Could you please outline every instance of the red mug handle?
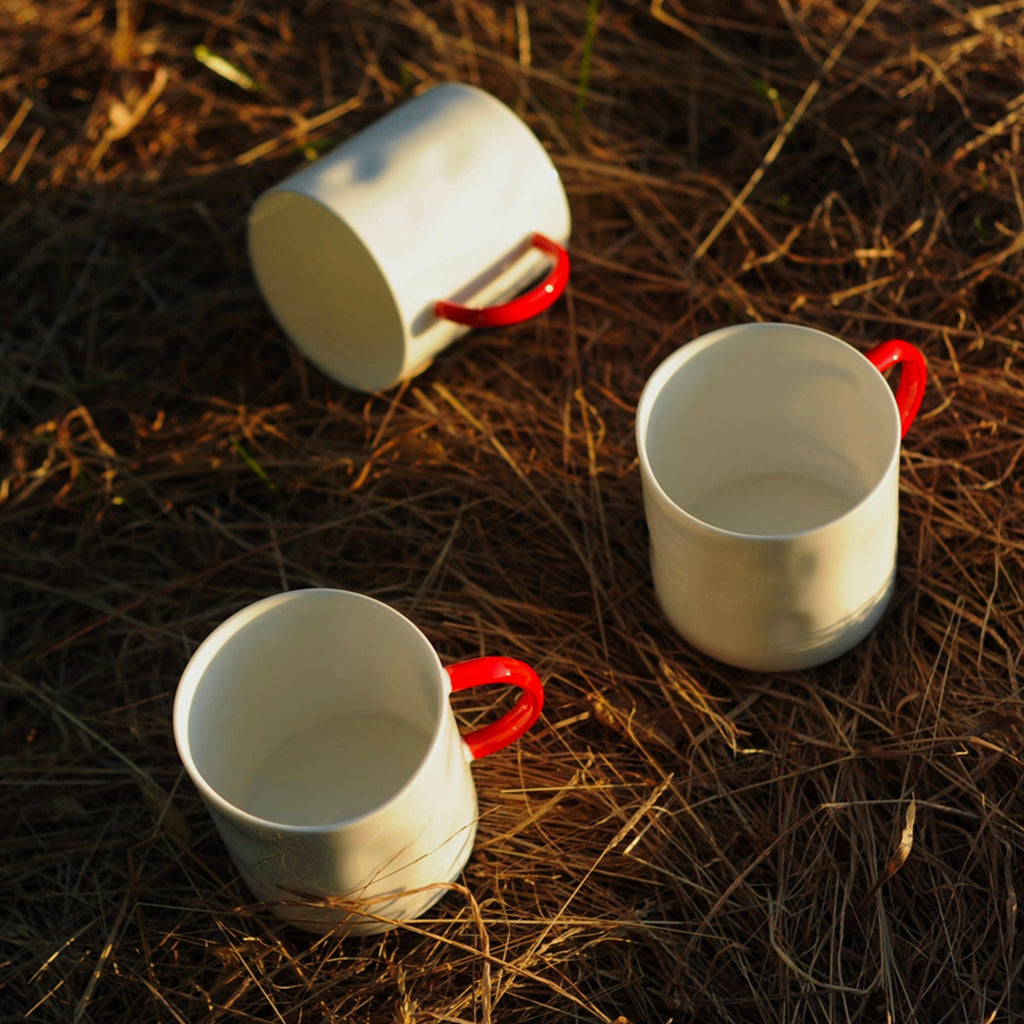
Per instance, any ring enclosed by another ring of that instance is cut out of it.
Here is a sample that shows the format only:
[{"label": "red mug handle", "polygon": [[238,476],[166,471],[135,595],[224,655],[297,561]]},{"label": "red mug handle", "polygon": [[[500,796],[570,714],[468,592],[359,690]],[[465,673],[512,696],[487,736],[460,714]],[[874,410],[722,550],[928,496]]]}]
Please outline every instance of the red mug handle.
[{"label": "red mug handle", "polygon": [[895,396],[901,423],[901,438],[905,436],[920,407],[923,397],[927,372],[924,357],[919,349],[907,342],[899,339],[892,339],[876,346],[867,352],[866,356],[880,372],[884,372],[897,364],[901,364],[901,374]]},{"label": "red mug handle", "polygon": [[552,239],[540,233],[534,233],[530,239],[530,246],[539,250],[550,256],[554,261],[552,269],[543,280],[521,296],[503,304],[487,307],[471,307],[445,300],[438,300],[433,307],[435,316],[475,328],[491,328],[518,323],[538,314],[555,302],[565,289],[569,275],[569,256],[564,247]]},{"label": "red mug handle", "polygon": [[483,657],[453,664],[446,669],[450,679],[452,692],[490,684],[509,684],[518,687],[523,691],[515,706],[495,722],[466,734],[462,737],[474,759],[486,756],[501,749],[514,741],[536,722],[543,706],[544,694],[541,682],[535,671],[523,662],[504,657]]}]

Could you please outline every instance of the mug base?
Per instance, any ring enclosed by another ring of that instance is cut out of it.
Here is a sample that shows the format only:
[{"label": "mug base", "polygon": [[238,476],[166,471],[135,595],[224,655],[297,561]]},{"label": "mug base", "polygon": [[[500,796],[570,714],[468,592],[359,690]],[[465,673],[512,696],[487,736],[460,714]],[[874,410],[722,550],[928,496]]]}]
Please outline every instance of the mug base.
[{"label": "mug base", "polygon": [[868,636],[878,623],[890,603],[895,587],[894,573],[879,593],[857,611],[828,627],[810,632],[805,628],[807,615],[778,613],[770,623],[762,623],[760,632],[765,638],[764,643],[736,645],[722,635],[717,636],[697,635],[689,628],[686,613],[659,598],[659,602],[669,622],[690,645],[724,664],[755,672],[785,672],[814,668],[832,661],[849,652]]},{"label": "mug base", "polygon": [[325,897],[323,906],[312,899],[307,903],[299,903],[293,899],[268,905],[271,912],[286,923],[306,932],[322,935],[328,934],[362,936],[384,933],[400,926],[401,922],[413,920],[421,916],[437,903],[449,890],[449,885],[456,881],[469,859],[474,843],[476,830],[475,825],[468,832],[464,843],[446,877],[407,890],[376,894],[369,898],[353,899]]}]

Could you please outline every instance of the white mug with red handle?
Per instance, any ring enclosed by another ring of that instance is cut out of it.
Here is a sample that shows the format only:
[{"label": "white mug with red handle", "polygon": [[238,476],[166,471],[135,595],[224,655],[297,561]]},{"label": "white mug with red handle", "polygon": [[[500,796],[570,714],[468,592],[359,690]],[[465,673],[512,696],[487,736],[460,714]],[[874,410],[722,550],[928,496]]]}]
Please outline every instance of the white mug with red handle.
[{"label": "white mug with red handle", "polygon": [[[849,650],[870,632],[888,605],[895,579],[900,445],[922,401],[927,368],[920,350],[902,340],[886,341],[864,354],[838,338],[813,328],[777,323],[754,323],[727,327],[688,342],[666,358],[649,379],[637,404],[636,433],[655,591],[667,619],[692,645],[723,662],[763,672],[816,666]],[[895,394],[881,372],[899,365],[900,377]]]},{"label": "white mug with red handle", "polygon": [[[181,760],[204,801],[235,864],[252,893],[280,917],[306,930],[369,934],[419,916],[442,896],[471,856],[479,806],[469,764],[512,743],[536,721],[543,704],[543,687],[532,667],[504,656],[479,658],[443,667],[431,643],[411,621],[389,606],[364,595],[334,589],[307,589],[278,594],[244,608],[216,628],[196,650],[179,681],[173,712],[174,733]],[[450,692],[487,684],[511,685],[521,691],[514,707],[491,723],[460,736],[449,702]]]},{"label": "white mug with red handle", "polygon": [[540,141],[517,115],[489,93],[464,83],[442,83],[407,101],[330,152],[260,195],[247,222],[249,253],[257,283],[275,318],[301,352],[333,379],[361,391],[381,390],[417,373],[442,350],[469,329],[509,325],[530,318],[550,306],[564,290],[569,274],[568,242],[571,226],[569,204],[558,173]]}]

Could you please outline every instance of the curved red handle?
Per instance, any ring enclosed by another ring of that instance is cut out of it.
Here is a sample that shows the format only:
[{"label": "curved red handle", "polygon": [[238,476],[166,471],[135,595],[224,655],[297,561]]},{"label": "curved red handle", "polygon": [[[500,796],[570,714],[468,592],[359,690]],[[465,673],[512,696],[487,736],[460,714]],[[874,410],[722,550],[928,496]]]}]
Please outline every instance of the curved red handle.
[{"label": "curved red handle", "polygon": [[906,434],[918,411],[923,398],[927,372],[924,357],[919,349],[907,342],[899,339],[892,339],[876,346],[865,354],[881,373],[898,364],[902,364],[900,378],[895,397],[901,421],[901,438]]},{"label": "curved red handle", "polygon": [[519,687],[523,692],[515,706],[497,721],[466,734],[463,738],[474,759],[486,756],[503,748],[521,736],[539,717],[544,701],[543,687],[535,671],[523,662],[503,657],[485,657],[457,663],[447,667],[453,692],[487,684],[509,684]]},{"label": "curved red handle", "polygon": [[522,295],[504,304],[484,308],[471,307],[444,300],[437,301],[434,306],[435,315],[473,328],[490,328],[518,323],[538,314],[554,303],[564,290],[569,276],[569,256],[564,247],[557,242],[539,233],[534,233],[530,239],[530,245],[553,257],[554,265],[545,279]]}]

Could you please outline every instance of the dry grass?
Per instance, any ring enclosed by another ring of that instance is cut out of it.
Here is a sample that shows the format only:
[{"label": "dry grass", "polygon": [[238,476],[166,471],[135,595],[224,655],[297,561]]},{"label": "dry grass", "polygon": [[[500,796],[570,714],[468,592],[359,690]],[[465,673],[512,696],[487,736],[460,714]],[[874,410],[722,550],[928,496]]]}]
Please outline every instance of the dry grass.
[{"label": "dry grass", "polygon": [[[1020,189],[1024,4],[779,2],[726,5],[615,0],[587,3],[379,2],[7,1],[0,6],[0,468],[2,783],[0,1016],[29,1022],[432,1021],[1009,1021],[1024,1013],[1019,892],[1024,886],[1024,797],[1021,790],[1024,517],[1023,197]],[[516,747],[475,767],[483,812],[479,844],[462,880],[422,923],[375,939],[310,939],[253,908],[174,753],[168,710],[179,672],[199,639],[237,607],[280,588],[339,586],[377,595],[414,617],[448,660],[499,651],[531,660],[547,683],[543,724]],[[853,653],[816,671],[762,677],[725,668],[692,651],[664,624],[651,592],[632,423],[643,379],[678,344],[722,322],[784,318],[829,329],[861,347],[898,333],[924,348],[933,374],[924,407],[904,446],[899,592],[881,627]],[[433,81],[476,81],[518,110],[551,149],[574,208],[573,275],[568,296],[535,323],[465,339],[411,383],[380,396],[355,395],[317,374],[284,341],[254,289],[244,251],[244,216],[259,190]],[[246,75],[237,84],[196,58],[199,46]]]}]

